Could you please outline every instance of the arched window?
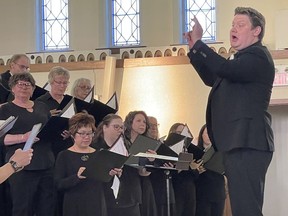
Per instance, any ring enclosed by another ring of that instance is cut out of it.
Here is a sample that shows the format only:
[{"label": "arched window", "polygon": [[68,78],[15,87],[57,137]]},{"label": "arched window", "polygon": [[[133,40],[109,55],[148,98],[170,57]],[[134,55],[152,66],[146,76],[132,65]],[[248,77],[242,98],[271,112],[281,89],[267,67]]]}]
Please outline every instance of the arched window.
[{"label": "arched window", "polygon": [[112,45],[115,46],[138,45],[140,44],[140,34],[139,13],[139,0],[112,0]]},{"label": "arched window", "polygon": [[68,4],[68,0],[42,0],[42,40],[43,44],[42,46],[42,50],[52,50],[69,49],[69,35]]},{"label": "arched window", "polygon": [[216,41],[216,19],[215,4],[215,0],[185,0],[185,6],[184,4],[185,14],[185,23],[184,32],[192,30],[193,22],[190,20],[195,16],[196,16],[203,28],[203,35],[202,40],[211,41]]}]

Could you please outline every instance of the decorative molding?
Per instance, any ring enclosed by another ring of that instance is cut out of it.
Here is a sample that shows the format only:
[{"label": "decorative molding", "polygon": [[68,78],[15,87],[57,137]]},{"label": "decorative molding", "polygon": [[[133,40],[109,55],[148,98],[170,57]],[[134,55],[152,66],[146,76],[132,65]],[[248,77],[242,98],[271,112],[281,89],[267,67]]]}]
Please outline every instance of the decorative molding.
[{"label": "decorative molding", "polygon": [[[38,54],[32,56],[34,61],[31,61],[31,72],[45,72],[49,71],[52,67],[57,65],[65,67],[69,70],[83,70],[104,69],[106,55],[109,56],[110,51],[103,52],[95,51],[100,55],[95,55],[91,52],[83,51],[84,55],[84,59],[77,61],[82,52],[72,52],[53,54],[58,57],[53,59],[53,63],[46,63],[46,57],[53,56],[49,53],[45,54],[41,53],[43,56],[42,61],[38,60],[38,62],[34,62]],[[175,48],[175,46],[169,48],[169,55],[160,57],[156,57],[150,56],[155,54],[156,48],[148,48],[141,47],[134,50],[133,54],[137,54],[133,58],[129,58],[121,56],[127,49],[120,49],[120,56],[115,56],[117,59],[116,64],[116,68],[128,68],[148,66],[175,65],[189,64],[189,60],[186,56],[188,51],[189,51],[187,46],[185,50],[183,45]],[[273,59],[288,59],[288,50],[270,50]],[[8,70],[8,65],[9,57],[5,56],[1,58],[0,64],[0,73],[4,71]],[[221,47],[217,50],[223,57],[228,58],[235,51],[230,48],[228,53],[225,53],[225,48]],[[156,49],[164,51],[163,53],[168,50],[169,47],[162,47],[162,49]],[[140,49],[144,58],[139,58]],[[59,61],[60,58],[60,62],[55,62],[56,58]],[[146,56],[149,51],[151,55]],[[210,47],[214,50],[216,50],[215,47]],[[128,54],[132,55],[131,54],[131,48]],[[94,57],[95,61],[91,61]],[[66,62],[67,59],[71,61]],[[86,53],[88,58],[86,58]],[[45,63],[43,61],[45,58]],[[76,54],[73,56],[71,55]]]}]

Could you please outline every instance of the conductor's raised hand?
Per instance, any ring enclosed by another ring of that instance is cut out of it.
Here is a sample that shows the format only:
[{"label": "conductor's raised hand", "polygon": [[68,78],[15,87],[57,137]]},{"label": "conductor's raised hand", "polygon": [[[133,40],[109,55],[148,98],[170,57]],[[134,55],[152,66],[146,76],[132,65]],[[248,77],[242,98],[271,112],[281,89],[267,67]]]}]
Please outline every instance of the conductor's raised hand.
[{"label": "conductor's raised hand", "polygon": [[191,31],[184,33],[184,38],[187,40],[190,50],[199,39],[200,41],[203,35],[203,29],[197,18],[194,16],[192,20],[194,23],[194,27],[193,25],[192,31]]}]

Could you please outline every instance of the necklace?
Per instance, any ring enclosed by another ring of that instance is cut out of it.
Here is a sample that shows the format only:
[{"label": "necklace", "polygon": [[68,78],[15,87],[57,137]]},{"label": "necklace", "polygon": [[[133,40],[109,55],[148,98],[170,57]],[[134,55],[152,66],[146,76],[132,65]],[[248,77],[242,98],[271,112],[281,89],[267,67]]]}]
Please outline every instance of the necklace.
[{"label": "necklace", "polygon": [[81,158],[82,161],[88,161],[89,159],[89,155],[82,155]]},{"label": "necklace", "polygon": [[88,152],[81,152],[75,148],[75,144],[72,148],[74,152],[80,153],[83,154],[80,158],[82,161],[88,161],[89,159],[89,155],[87,155],[91,153],[91,149],[89,148],[88,147]]}]

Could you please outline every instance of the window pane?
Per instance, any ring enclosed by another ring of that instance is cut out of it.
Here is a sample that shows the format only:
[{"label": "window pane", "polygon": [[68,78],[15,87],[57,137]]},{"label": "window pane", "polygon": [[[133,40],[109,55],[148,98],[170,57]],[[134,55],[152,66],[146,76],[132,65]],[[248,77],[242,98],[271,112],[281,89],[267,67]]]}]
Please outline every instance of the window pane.
[{"label": "window pane", "polygon": [[112,26],[112,32],[113,36],[112,37],[112,42],[114,46],[129,45],[139,45],[140,43],[140,37],[139,14],[139,0],[112,0],[112,4],[113,10],[112,18],[113,22]]},{"label": "window pane", "polygon": [[65,49],[69,48],[69,43],[68,8],[68,0],[43,0],[43,30],[44,38],[43,36],[44,42],[43,40],[44,46],[44,50],[59,49]]},{"label": "window pane", "polygon": [[205,40],[210,40],[215,41],[216,39],[216,28],[215,7],[215,0],[186,0],[186,20],[185,31],[189,31],[192,30],[193,23],[191,23],[191,19],[195,16],[196,16],[203,28],[203,35],[202,39]]}]

